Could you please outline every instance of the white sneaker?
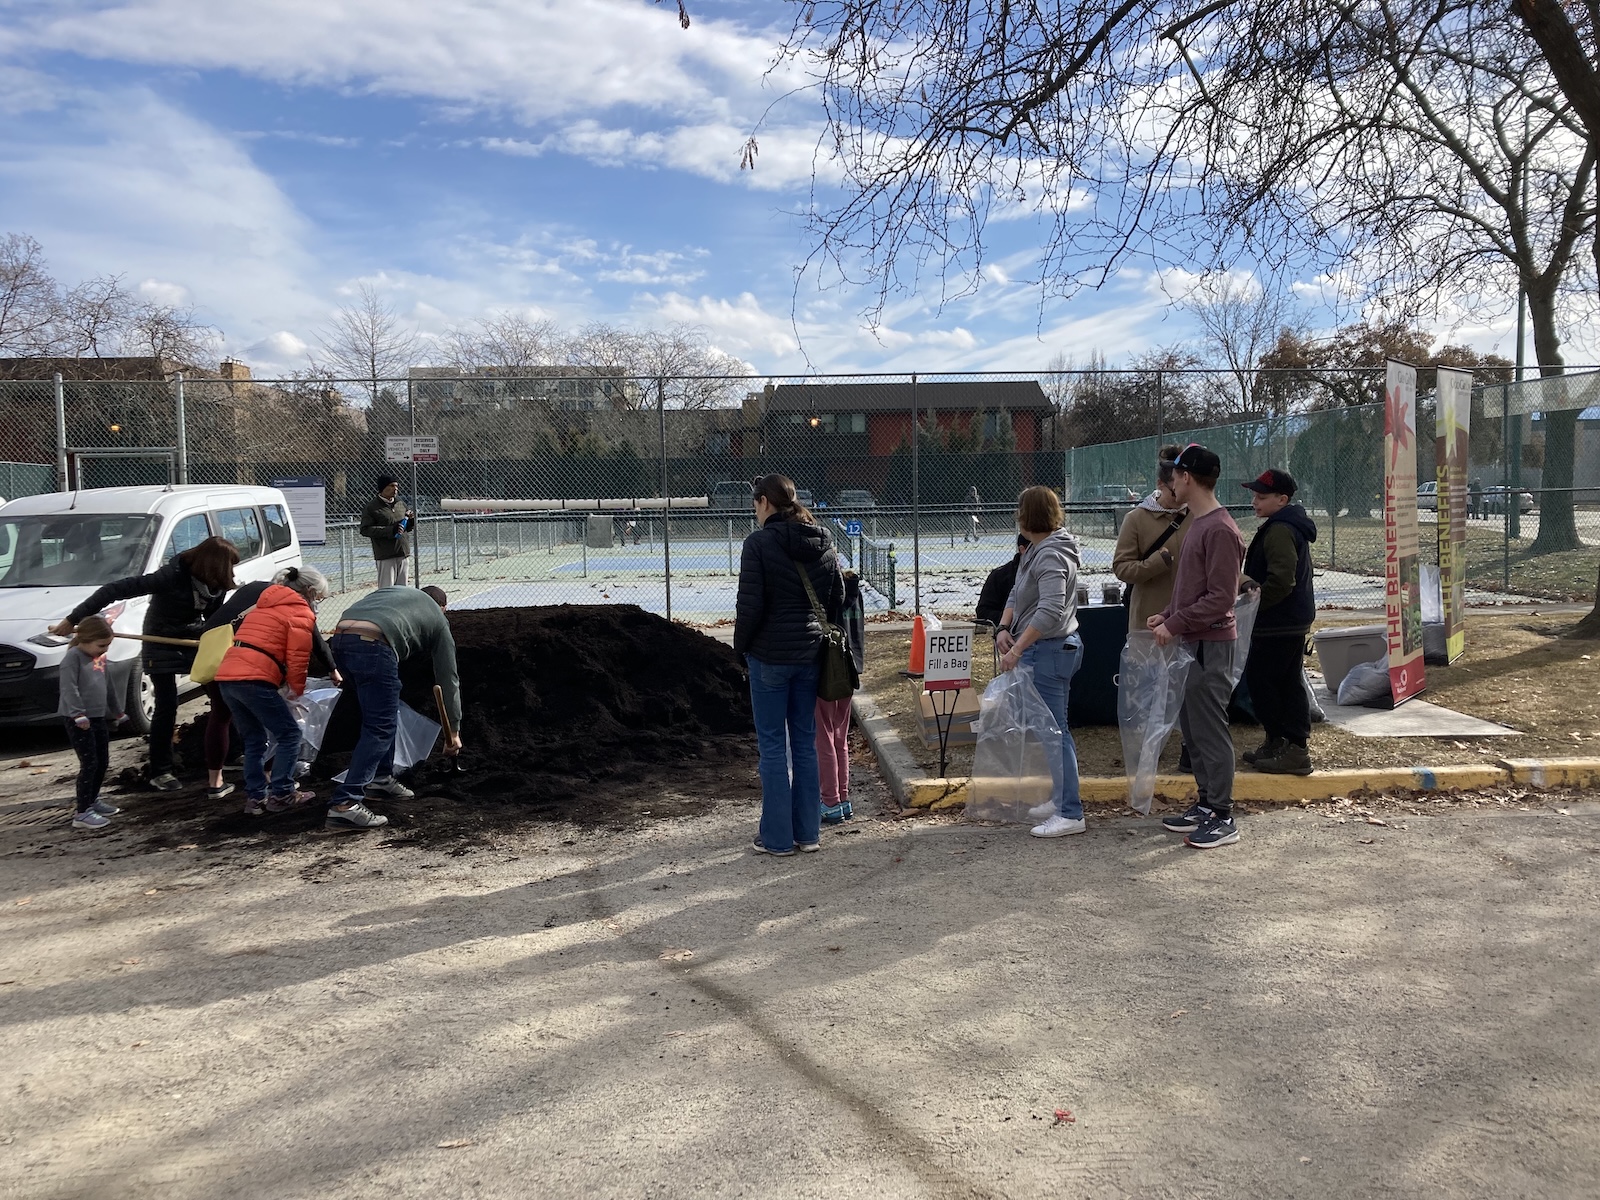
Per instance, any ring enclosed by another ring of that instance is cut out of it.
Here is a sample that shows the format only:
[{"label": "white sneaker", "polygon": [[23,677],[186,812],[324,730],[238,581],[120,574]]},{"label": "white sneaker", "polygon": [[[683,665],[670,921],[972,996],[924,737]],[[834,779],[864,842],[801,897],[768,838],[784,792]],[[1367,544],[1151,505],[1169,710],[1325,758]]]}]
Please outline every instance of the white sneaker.
[{"label": "white sneaker", "polygon": [[1035,821],[1044,821],[1056,814],[1057,810],[1054,801],[1048,801],[1028,809],[1028,817]]},{"label": "white sneaker", "polygon": [[1059,815],[1054,815],[1041,824],[1032,828],[1030,832],[1033,837],[1052,838],[1080,834],[1086,831],[1086,819],[1069,819]]}]

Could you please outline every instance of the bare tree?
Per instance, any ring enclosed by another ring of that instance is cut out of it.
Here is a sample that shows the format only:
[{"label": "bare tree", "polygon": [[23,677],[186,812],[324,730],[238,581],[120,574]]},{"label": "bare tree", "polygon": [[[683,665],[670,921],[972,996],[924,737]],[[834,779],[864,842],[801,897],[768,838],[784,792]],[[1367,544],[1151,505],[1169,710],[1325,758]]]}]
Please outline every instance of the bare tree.
[{"label": "bare tree", "polygon": [[0,354],[24,357],[48,352],[52,325],[56,310],[58,285],[49,273],[40,244],[32,237],[9,232],[0,241]]},{"label": "bare tree", "polygon": [[360,382],[369,404],[376,403],[385,380],[403,378],[417,356],[418,340],[414,331],[404,326],[397,312],[371,285],[363,283],[358,288],[356,298],[340,307],[318,338],[325,357],[312,363],[312,373],[329,372],[335,378]]},{"label": "bare tree", "polygon": [[555,364],[564,358],[564,340],[554,322],[542,318],[535,319],[518,312],[506,312],[483,317],[469,325],[452,328],[445,333],[443,355],[446,364],[465,373],[489,367],[512,374]]},{"label": "bare tree", "polygon": [[1227,368],[1237,390],[1233,410],[1240,415],[1260,414],[1272,408],[1272,395],[1256,386],[1256,370],[1262,356],[1276,343],[1282,331],[1295,328],[1293,302],[1286,293],[1265,286],[1253,279],[1242,279],[1229,272],[1214,272],[1204,277],[1182,302],[1202,330],[1202,347],[1207,359]]},{"label": "bare tree", "polygon": [[668,407],[700,409],[724,406],[743,393],[746,379],[753,373],[750,365],[713,347],[704,329],[682,324],[662,329],[635,330],[603,323],[594,323],[584,327],[566,343],[566,357],[569,364],[596,369],[614,369],[619,376],[633,382],[625,402],[628,407],[654,407],[657,382],[663,387]]},{"label": "bare tree", "polygon": [[199,320],[193,309],[146,301],[133,304],[124,317],[118,341],[123,352],[151,358],[179,367],[192,367],[217,358],[221,336],[220,330]]},{"label": "bare tree", "polygon": [[[837,0],[803,6],[786,51],[814,74],[830,120],[823,144],[846,176],[842,200],[815,187],[815,258],[876,287],[877,304],[934,270],[948,292],[976,287],[987,221],[1001,212],[1033,212],[1047,224],[1038,278],[1047,293],[1094,285],[1133,254],[1174,265],[1330,272],[1353,310],[1377,303],[1400,317],[1448,304],[1481,314],[1503,313],[1518,288],[1526,294],[1541,373],[1562,371],[1561,330],[1591,319],[1600,259],[1595,196],[1596,132],[1583,115],[1592,92],[1599,5],[1492,0],[1169,0],[1090,0],[1077,4],[971,6],[932,0]],[[1578,548],[1571,498],[1576,413],[1547,413],[1546,498],[1534,553]]]}]

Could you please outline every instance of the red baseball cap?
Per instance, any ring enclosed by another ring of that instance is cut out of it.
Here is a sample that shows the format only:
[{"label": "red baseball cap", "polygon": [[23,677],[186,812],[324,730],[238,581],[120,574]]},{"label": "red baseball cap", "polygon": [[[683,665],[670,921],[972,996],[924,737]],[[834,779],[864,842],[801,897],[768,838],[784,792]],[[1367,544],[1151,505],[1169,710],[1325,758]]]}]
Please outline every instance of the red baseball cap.
[{"label": "red baseball cap", "polygon": [[1262,494],[1280,494],[1291,498],[1297,490],[1297,484],[1289,473],[1270,467],[1255,479],[1241,484],[1241,486]]}]

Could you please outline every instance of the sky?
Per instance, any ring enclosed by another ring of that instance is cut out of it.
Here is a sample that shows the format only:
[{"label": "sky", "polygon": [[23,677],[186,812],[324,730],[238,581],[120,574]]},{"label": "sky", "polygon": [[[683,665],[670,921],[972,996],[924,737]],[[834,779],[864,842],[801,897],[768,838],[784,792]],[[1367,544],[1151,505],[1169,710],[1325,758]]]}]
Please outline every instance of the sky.
[{"label": "sky", "polygon": [[[301,368],[333,311],[368,283],[427,337],[493,312],[519,311],[573,328],[594,320],[643,327],[685,323],[703,328],[713,345],[764,373],[1042,369],[1059,356],[1082,365],[1098,354],[1112,365],[1195,334],[1187,316],[1170,303],[1186,286],[1186,273],[1129,267],[1092,292],[1043,306],[1026,277],[1037,256],[1036,228],[1025,220],[994,228],[988,266],[975,296],[941,305],[936,291],[895,299],[875,330],[861,316],[872,296],[796,274],[812,249],[799,217],[808,201],[820,127],[817,108],[791,77],[767,71],[789,6],[768,0],[693,0],[693,27],[680,30],[674,4],[631,0],[0,0],[0,230],[35,236],[62,281],[116,273],[147,297],[188,306],[226,334],[222,350],[265,376]],[[1509,318],[1442,328],[1455,341],[1512,355]],[[741,146],[760,128],[756,170],[740,170]]]}]

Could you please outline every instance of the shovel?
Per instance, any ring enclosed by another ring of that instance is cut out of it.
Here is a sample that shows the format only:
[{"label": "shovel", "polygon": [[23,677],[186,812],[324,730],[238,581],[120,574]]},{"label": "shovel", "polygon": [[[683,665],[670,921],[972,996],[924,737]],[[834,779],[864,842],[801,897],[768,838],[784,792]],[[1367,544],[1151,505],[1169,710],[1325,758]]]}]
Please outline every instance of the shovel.
[{"label": "shovel", "polygon": [[[199,644],[198,640],[173,638],[164,636],[126,633],[114,633],[112,637],[148,643],[177,646],[187,648],[197,648]],[[26,639],[31,643],[43,646],[56,647],[70,645],[71,637],[46,632]]]},{"label": "shovel", "polygon": [[[433,688],[433,693],[441,727],[447,745],[454,740],[455,734],[445,707],[441,685],[435,684]],[[459,760],[459,754],[445,756],[448,764],[447,770],[451,773],[461,773],[461,768]]]}]

